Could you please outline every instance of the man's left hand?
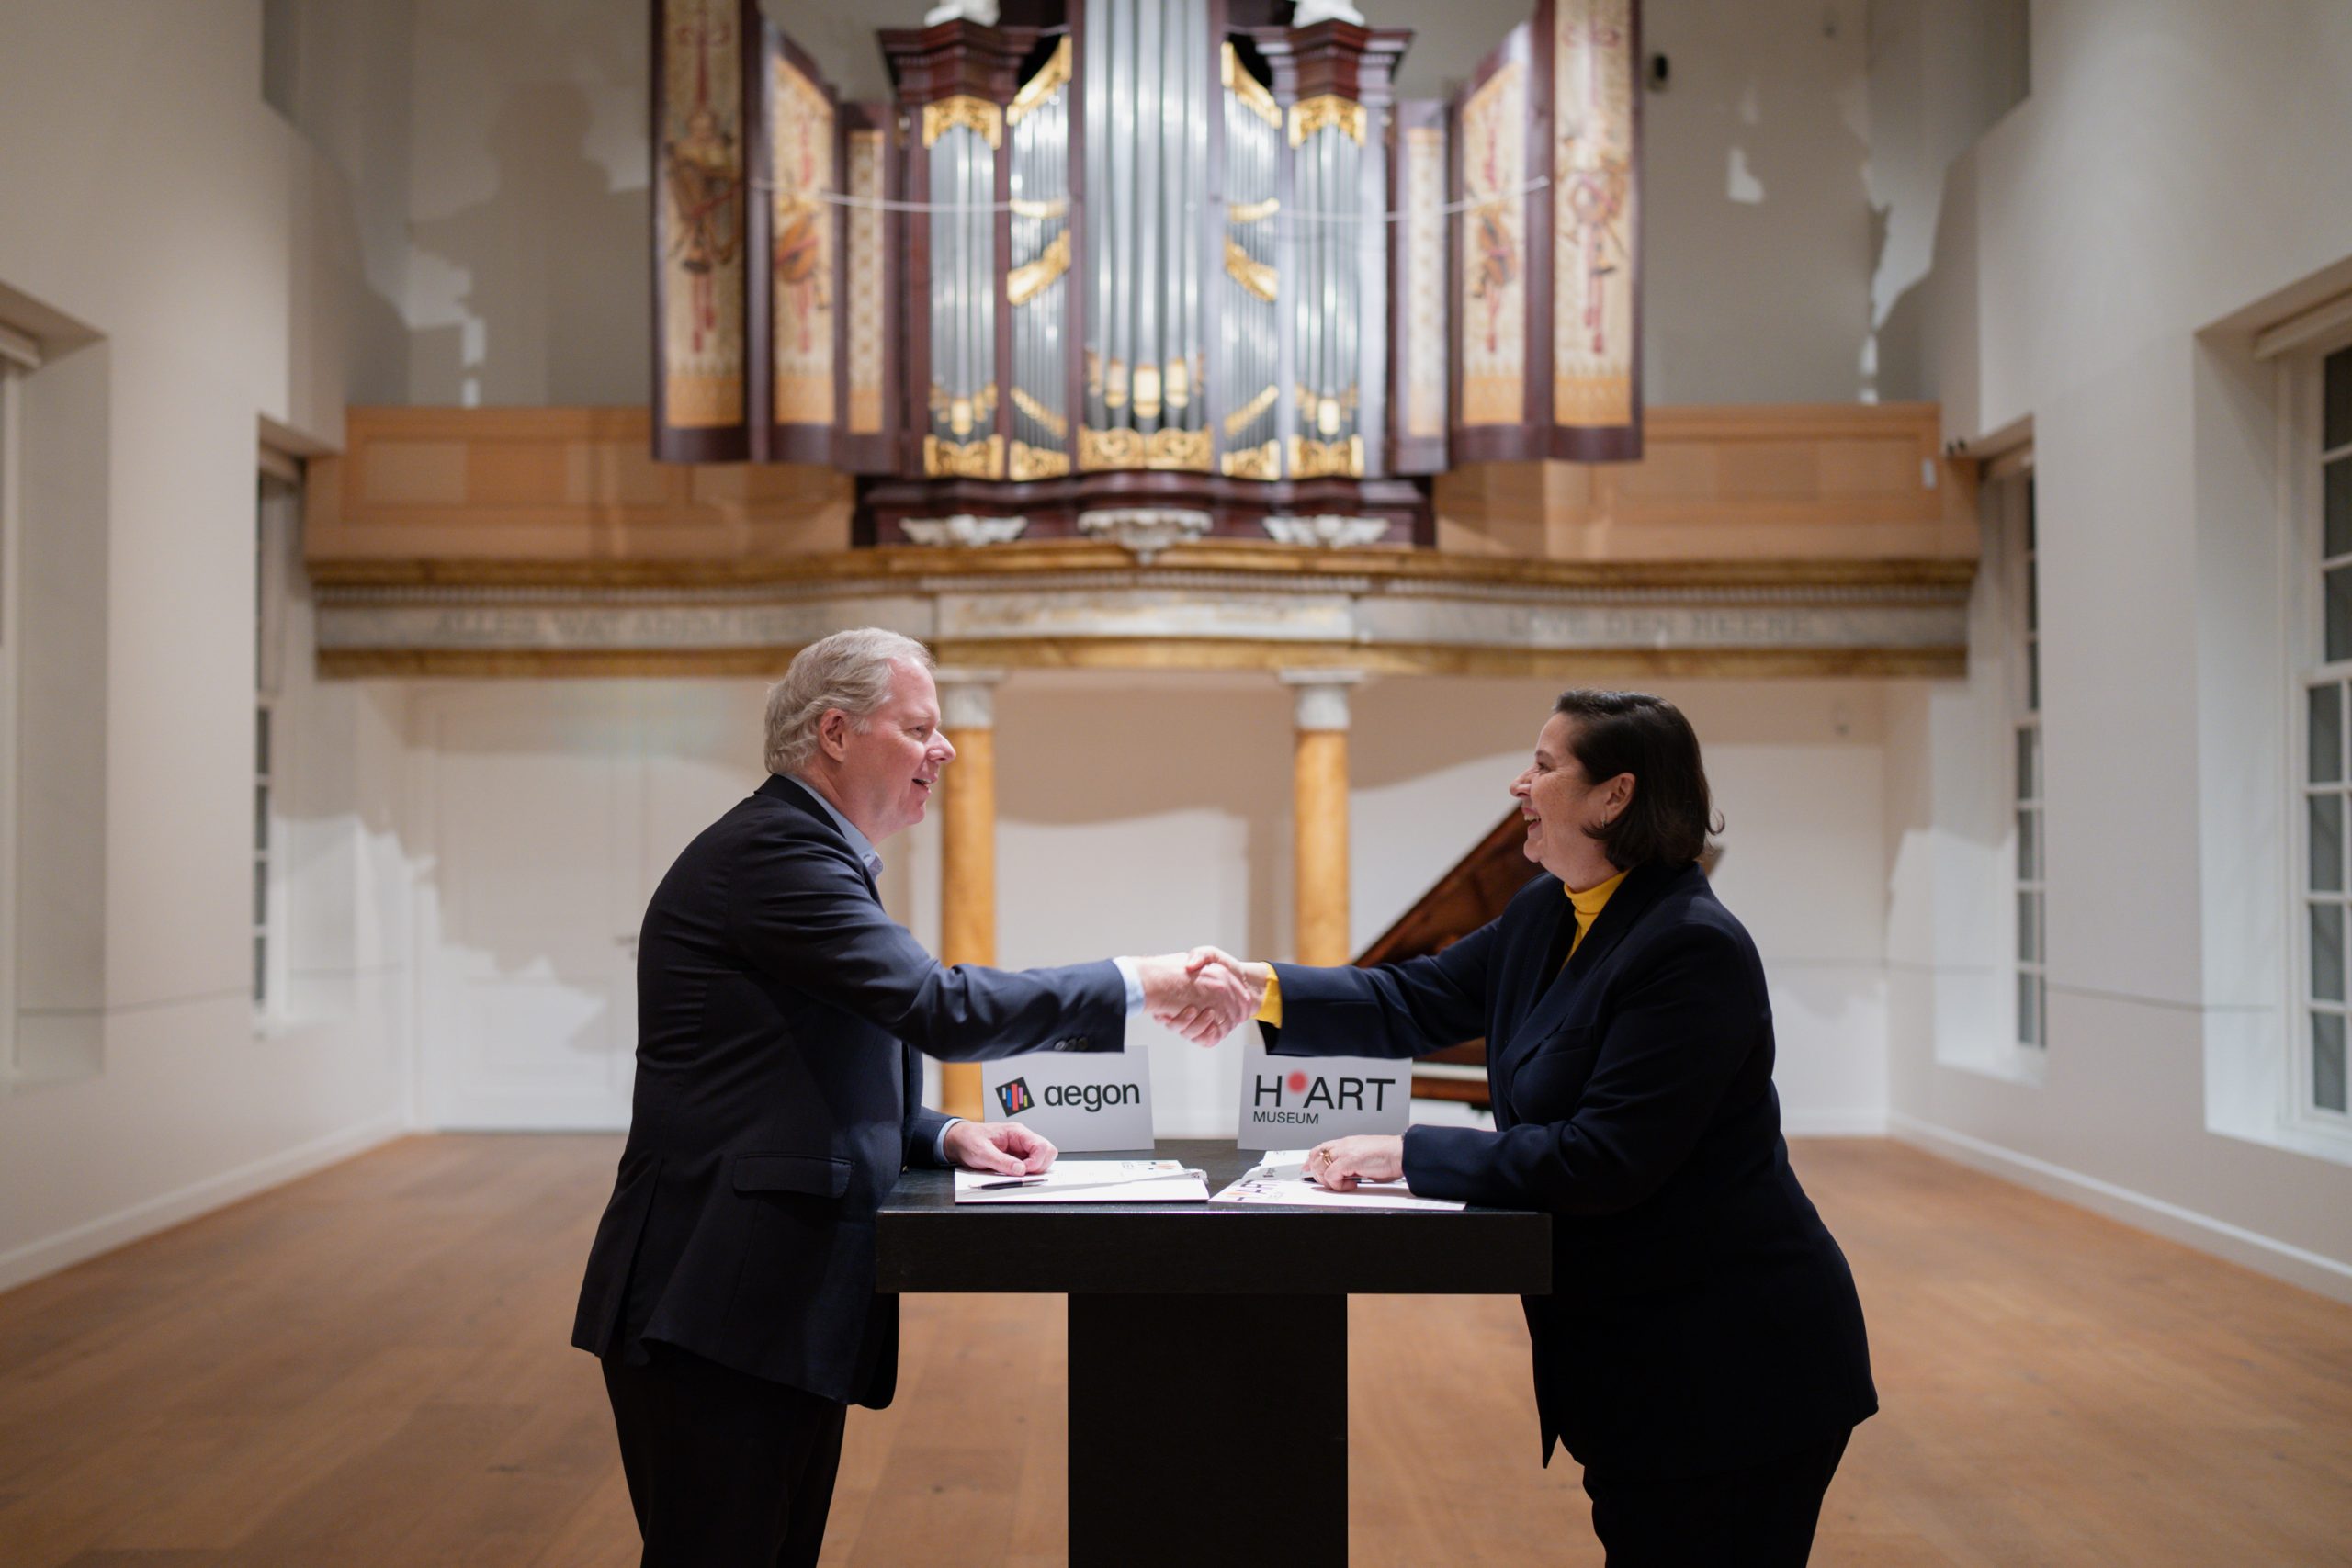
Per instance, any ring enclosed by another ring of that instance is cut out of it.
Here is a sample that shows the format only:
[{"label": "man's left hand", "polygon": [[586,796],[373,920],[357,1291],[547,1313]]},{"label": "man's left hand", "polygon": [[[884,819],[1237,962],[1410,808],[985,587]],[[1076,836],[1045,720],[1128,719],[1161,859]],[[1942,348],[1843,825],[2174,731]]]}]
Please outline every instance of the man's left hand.
[{"label": "man's left hand", "polygon": [[1049,1168],[1058,1153],[1054,1144],[1018,1122],[986,1122],[966,1120],[950,1128],[944,1141],[944,1152],[951,1165],[979,1171],[1013,1176],[1040,1174]]}]

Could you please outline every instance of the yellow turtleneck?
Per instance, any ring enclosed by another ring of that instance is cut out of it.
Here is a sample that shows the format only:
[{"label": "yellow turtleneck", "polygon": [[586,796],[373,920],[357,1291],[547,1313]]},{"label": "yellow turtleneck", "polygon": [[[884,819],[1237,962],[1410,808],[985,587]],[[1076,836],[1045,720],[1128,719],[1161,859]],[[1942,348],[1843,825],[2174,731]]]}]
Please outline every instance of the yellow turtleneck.
[{"label": "yellow turtleneck", "polygon": [[[1586,890],[1563,889],[1575,909],[1577,927],[1569,953],[1570,958],[1589,933],[1608,902],[1629,873],[1621,873]],[[1282,1007],[1278,976],[1270,967],[1264,995],[1254,1020],[1280,1028],[1282,1021]]]},{"label": "yellow turtleneck", "polygon": [[1578,926],[1570,949],[1570,957],[1589,934],[1603,908],[1629,873],[1621,871],[1617,874],[1582,892],[1564,888],[1575,909]]}]

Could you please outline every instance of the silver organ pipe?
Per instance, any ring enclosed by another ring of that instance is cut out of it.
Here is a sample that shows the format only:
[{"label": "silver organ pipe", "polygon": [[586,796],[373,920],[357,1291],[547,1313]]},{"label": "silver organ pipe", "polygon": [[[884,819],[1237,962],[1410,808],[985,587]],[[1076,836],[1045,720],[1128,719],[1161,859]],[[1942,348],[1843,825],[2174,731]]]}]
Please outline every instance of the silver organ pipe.
[{"label": "silver organ pipe", "polygon": [[1281,326],[1277,319],[1280,278],[1276,258],[1279,215],[1278,157],[1280,114],[1269,91],[1246,71],[1232,43],[1221,46],[1226,164],[1223,261],[1217,287],[1224,403],[1222,470],[1231,477],[1271,479],[1279,474],[1280,365]]},{"label": "silver organ pipe", "polygon": [[1385,309],[1386,226],[1376,200],[1382,185],[1373,117],[1364,105],[1324,96],[1291,107],[1288,138],[1299,210],[1285,230],[1292,240],[1287,266],[1302,274],[1290,319],[1295,337],[1296,420],[1286,470],[1291,478],[1360,477],[1365,472],[1363,434],[1367,336],[1374,346],[1385,339],[1377,325],[1365,323],[1365,312]]},{"label": "silver organ pipe", "polygon": [[1158,67],[1166,60],[1160,0],[1137,0],[1133,73],[1136,86],[1135,126],[1130,140],[1136,161],[1135,225],[1132,235],[1134,336],[1130,364],[1130,402],[1135,428],[1147,433],[1157,427],[1161,406],[1159,358],[1160,268],[1166,239],[1159,199],[1164,136],[1161,89],[1165,81]]},{"label": "silver organ pipe", "polygon": [[1208,468],[1210,451],[1202,385],[1206,372],[1201,252],[1209,200],[1210,36],[1207,0],[1085,0],[1086,71],[1082,73],[1090,308],[1085,320],[1086,421],[1076,453],[1080,468]]},{"label": "silver organ pipe", "polygon": [[1403,242],[1403,226],[1387,223],[1381,216],[1389,209],[1387,146],[1389,142],[1388,111],[1366,107],[1366,142],[1358,152],[1359,177],[1355,186],[1357,217],[1349,231],[1349,270],[1355,282],[1354,309],[1350,312],[1351,353],[1359,391],[1351,410],[1351,434],[1356,440],[1351,455],[1351,471],[1360,476],[1380,467],[1376,455],[1368,466],[1365,454],[1377,452],[1379,434],[1386,428],[1389,319],[1389,246]]},{"label": "silver organ pipe", "polygon": [[1022,481],[1067,474],[1071,464],[1065,324],[1069,285],[1069,92],[1071,52],[1066,37],[1044,66],[1024,85],[1006,116],[1012,141],[1012,270],[1007,274],[1006,297],[1012,317],[1014,363],[1011,393],[1013,437],[1008,477]]},{"label": "silver organ pipe", "polygon": [[1096,430],[1105,427],[1104,367],[1100,351],[1102,327],[1109,319],[1112,302],[1107,195],[1108,96],[1091,85],[1107,79],[1109,53],[1108,18],[1098,6],[1090,6],[1082,31],[1085,46],[1081,77],[1089,85],[1082,97],[1083,150],[1086,162],[1082,183],[1084,197],[1080,216],[1085,225],[1083,256],[1087,271],[1088,303],[1084,314],[1090,334],[1081,353],[1084,412],[1082,429]]},{"label": "silver organ pipe", "polygon": [[1110,134],[1103,147],[1104,176],[1088,181],[1091,189],[1108,194],[1111,217],[1109,244],[1095,263],[1110,276],[1111,302],[1099,327],[1104,357],[1106,423],[1110,433],[1131,428],[1130,382],[1136,243],[1134,221],[1136,167],[1136,0],[1097,0],[1110,34],[1109,71],[1101,82],[1089,84],[1087,91],[1106,93],[1110,102]]},{"label": "silver organ pipe", "polygon": [[1004,443],[996,432],[1000,371],[995,330],[995,300],[1000,283],[994,243],[996,163],[1002,139],[1004,110],[980,98],[959,96],[925,106],[922,130],[933,204],[927,216],[930,262],[929,344],[932,368],[924,451],[924,471],[935,475],[991,479],[1004,478]]}]

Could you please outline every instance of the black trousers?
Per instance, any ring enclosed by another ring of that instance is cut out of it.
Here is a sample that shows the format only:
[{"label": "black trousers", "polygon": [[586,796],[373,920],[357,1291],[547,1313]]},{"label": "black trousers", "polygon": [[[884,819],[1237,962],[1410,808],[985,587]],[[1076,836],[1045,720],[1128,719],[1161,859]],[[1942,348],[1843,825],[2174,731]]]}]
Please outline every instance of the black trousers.
[{"label": "black trousers", "polygon": [[657,1345],[602,1360],[634,1512],[644,1543],[643,1568],[812,1568],[818,1562],[838,1468],[846,1406]]},{"label": "black trousers", "polygon": [[1583,1484],[1591,1500],[1594,1529],[1605,1549],[1607,1568],[1803,1568],[1809,1556],[1823,1499],[1850,1437],[1850,1429],[1830,1440],[1754,1468],[1672,1480],[1629,1480],[1588,1467]]}]

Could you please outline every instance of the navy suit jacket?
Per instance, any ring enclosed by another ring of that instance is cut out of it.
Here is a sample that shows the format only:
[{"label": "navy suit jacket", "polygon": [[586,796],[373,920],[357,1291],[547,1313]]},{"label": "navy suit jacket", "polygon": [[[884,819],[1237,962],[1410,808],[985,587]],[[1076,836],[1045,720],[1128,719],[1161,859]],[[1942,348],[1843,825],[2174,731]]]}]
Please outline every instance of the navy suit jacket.
[{"label": "navy suit jacket", "polygon": [[1495,1130],[1415,1125],[1404,1137],[1404,1171],[1415,1192],[1553,1215],[1554,1293],[1525,1298],[1546,1463],[1556,1438],[1583,1463],[1630,1477],[1672,1478],[1758,1464],[1848,1429],[1876,1410],[1860,1308],[1848,1264],[1789,1168],[1771,1078],[1775,1044],[1763,971],[1753,943],[1694,865],[1636,867],[1614,893],[1563,973],[1574,913],[1556,876],[1537,876],[1497,919],[1435,955],[1375,969],[1277,966],[1283,1025],[1266,1031],[1271,1050],[1294,1055],[1417,1055],[1485,1035]]},{"label": "navy suit jacket", "polygon": [[1124,1047],[1126,985],[1112,962],[1015,973],[938,964],[884,911],[870,876],[840,831],[797,784],[774,776],[685,848],[651,897],[639,946],[639,1037],[632,1121],[614,1190],[592,1247],[571,1343],[600,1356],[639,1357],[654,1341],[830,1399],[887,1405],[896,1383],[897,1299],[876,1292],[875,1231],[876,1206],[908,1164],[928,1164],[946,1117],[921,1107],[918,1049],[945,1059],[974,1060],[1044,1048],[1116,1051]]}]

